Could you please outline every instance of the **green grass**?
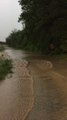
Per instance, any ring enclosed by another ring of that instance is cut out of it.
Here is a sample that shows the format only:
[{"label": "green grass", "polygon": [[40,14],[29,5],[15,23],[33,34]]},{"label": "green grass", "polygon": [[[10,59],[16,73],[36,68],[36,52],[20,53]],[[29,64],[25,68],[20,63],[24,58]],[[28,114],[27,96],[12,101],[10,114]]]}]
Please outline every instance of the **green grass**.
[{"label": "green grass", "polygon": [[67,62],[67,54],[62,54],[58,55],[49,55],[44,57],[47,58],[49,60],[60,61]]},{"label": "green grass", "polygon": [[12,73],[12,61],[7,59],[2,60],[4,59],[0,59],[0,80],[6,79],[5,78],[8,73]]},{"label": "green grass", "polygon": [[5,50],[5,49],[4,45],[0,45],[0,52]]}]

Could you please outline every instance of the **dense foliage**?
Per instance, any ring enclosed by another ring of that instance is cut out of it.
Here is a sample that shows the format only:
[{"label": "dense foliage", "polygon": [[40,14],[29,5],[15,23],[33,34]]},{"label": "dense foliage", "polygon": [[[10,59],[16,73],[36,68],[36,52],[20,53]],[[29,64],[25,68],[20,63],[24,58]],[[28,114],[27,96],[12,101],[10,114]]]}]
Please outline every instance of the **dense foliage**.
[{"label": "dense foliage", "polygon": [[6,40],[7,44],[9,44],[11,46],[18,48],[26,49],[34,51],[38,51],[44,53],[54,52],[59,53],[63,51],[66,52],[67,50],[67,0],[19,0],[19,4],[21,5],[22,12],[19,18],[19,22],[20,20],[24,26],[23,30],[21,31],[13,31],[10,35]]},{"label": "dense foliage", "polygon": [[0,80],[3,80],[6,76],[8,73],[12,73],[11,68],[12,70],[12,61],[7,59],[0,59]]}]

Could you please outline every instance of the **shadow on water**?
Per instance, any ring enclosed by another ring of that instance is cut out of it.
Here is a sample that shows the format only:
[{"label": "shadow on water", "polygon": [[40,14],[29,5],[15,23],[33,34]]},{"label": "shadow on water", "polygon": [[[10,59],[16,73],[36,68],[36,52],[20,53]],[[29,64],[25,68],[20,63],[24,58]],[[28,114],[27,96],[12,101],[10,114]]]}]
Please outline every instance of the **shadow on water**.
[{"label": "shadow on water", "polygon": [[45,55],[42,55],[29,52],[23,52],[25,53],[25,57],[24,58],[28,60],[37,59],[41,60],[39,59],[45,59]]}]

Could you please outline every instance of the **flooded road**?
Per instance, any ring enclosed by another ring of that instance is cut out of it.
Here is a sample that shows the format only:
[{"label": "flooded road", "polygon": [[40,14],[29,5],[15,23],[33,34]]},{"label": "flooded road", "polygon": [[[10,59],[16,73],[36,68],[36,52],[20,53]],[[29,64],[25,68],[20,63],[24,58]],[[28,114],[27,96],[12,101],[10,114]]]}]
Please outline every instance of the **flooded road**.
[{"label": "flooded road", "polygon": [[67,77],[60,75],[62,74],[57,73],[54,71],[53,71],[51,63],[47,61],[39,60],[39,59],[37,60],[30,60],[29,70],[33,78],[34,83],[33,81],[34,95],[34,104],[33,108],[28,116],[26,120],[67,120]]},{"label": "flooded road", "polygon": [[0,120],[24,120],[27,115],[31,109],[32,108],[34,99],[33,94],[33,81],[31,77],[32,76],[30,76],[26,66],[28,65],[26,64],[28,64],[26,60],[22,59],[22,58],[26,56],[22,53],[23,52],[16,50],[8,49],[4,52],[8,55],[6,55],[7,57],[12,59],[13,60],[13,64],[14,68],[13,69],[13,73],[12,75],[8,75],[5,80],[1,81],[0,84]]},{"label": "flooded road", "polygon": [[[6,57],[13,60],[13,74],[9,74],[4,81],[0,81],[0,120],[67,120],[67,78],[64,76],[56,72],[52,69],[53,65],[50,62],[43,59],[39,56],[26,53],[19,50],[15,50],[8,48],[9,49],[5,50]],[[26,59],[28,60],[25,60]]]}]

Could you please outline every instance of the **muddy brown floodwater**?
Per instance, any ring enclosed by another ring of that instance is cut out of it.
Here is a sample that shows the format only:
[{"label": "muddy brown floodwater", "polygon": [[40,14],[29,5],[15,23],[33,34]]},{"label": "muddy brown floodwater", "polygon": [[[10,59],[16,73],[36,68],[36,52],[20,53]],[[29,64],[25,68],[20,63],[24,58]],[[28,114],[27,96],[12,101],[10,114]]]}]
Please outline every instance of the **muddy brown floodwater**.
[{"label": "muddy brown floodwater", "polygon": [[54,71],[53,68],[52,64],[50,62],[43,60],[40,59],[34,60],[33,59],[31,60],[30,61],[29,67],[28,67],[31,74],[34,82],[33,81],[34,95],[34,104],[33,108],[30,113],[27,117],[26,120],[67,120],[67,76],[63,76],[62,74],[57,73],[57,71]]},{"label": "muddy brown floodwater", "polygon": [[13,66],[14,66],[13,70],[13,74],[12,75],[8,75],[5,80],[1,81],[0,84],[0,120],[24,120],[27,115],[31,109],[33,105],[34,100],[33,93],[33,82],[32,78],[29,73],[26,66],[28,65],[26,64],[28,64],[26,60],[25,60],[21,58],[25,57],[25,53],[24,55],[21,51],[17,50],[7,49],[5,52],[5,56],[9,58],[10,60],[10,57],[13,61]]},{"label": "muddy brown floodwater", "polygon": [[9,74],[6,78],[6,79],[0,82],[0,120],[67,120],[67,76],[62,75],[53,69],[53,65],[50,62],[43,59],[42,56],[32,55],[30,52],[29,54],[18,50],[15,50],[8,48],[5,51],[5,57],[10,58],[13,60],[13,74]]}]

